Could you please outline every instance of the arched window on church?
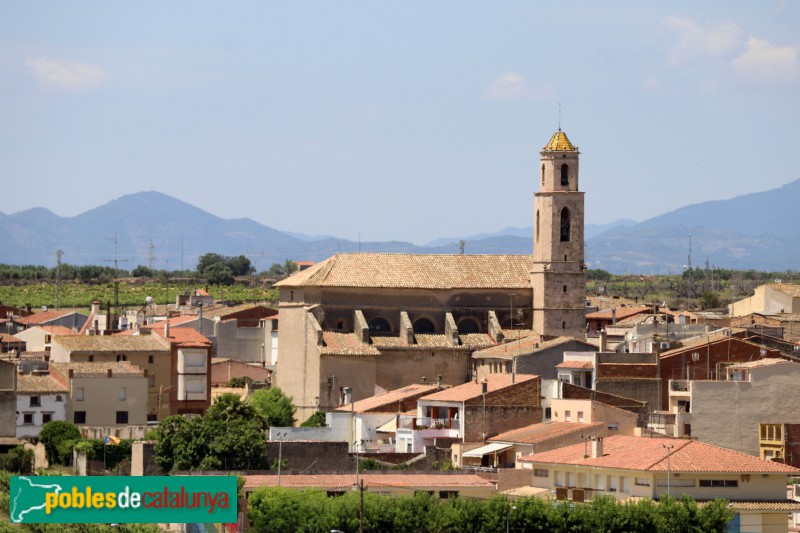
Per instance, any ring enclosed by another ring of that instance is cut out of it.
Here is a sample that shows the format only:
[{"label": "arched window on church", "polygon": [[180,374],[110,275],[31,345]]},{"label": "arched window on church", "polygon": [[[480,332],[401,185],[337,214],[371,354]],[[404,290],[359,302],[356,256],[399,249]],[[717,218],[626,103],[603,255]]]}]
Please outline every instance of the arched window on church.
[{"label": "arched window on church", "polygon": [[544,185],[545,183],[545,166],[546,165],[542,164],[541,171],[541,184]]},{"label": "arched window on church", "polygon": [[565,163],[561,165],[561,185],[564,186],[568,186],[569,184],[569,166]]},{"label": "arched window on church", "polygon": [[376,317],[369,320],[368,324],[370,333],[377,334],[383,334],[391,332],[391,328],[387,320],[381,317]]},{"label": "arched window on church", "polygon": [[571,225],[570,214],[569,208],[565,207],[561,210],[560,223],[560,242],[570,242]]},{"label": "arched window on church", "polygon": [[535,244],[539,244],[539,237],[540,219],[540,215],[539,210],[536,211],[535,230]]},{"label": "arched window on church", "polygon": [[418,318],[413,324],[413,329],[414,333],[435,333],[435,328],[433,322],[427,318]]},{"label": "arched window on church", "polygon": [[462,334],[480,333],[480,327],[478,323],[474,320],[470,318],[466,318],[461,320],[458,324],[457,328],[459,333]]}]

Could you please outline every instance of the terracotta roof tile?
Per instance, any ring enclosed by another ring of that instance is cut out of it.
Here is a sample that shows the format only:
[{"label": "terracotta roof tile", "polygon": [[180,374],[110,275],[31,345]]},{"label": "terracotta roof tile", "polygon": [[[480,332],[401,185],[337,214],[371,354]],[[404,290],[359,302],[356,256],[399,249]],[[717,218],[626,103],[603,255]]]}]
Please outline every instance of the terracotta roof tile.
[{"label": "terracotta roof tile", "polygon": [[409,345],[403,342],[403,341],[400,337],[381,335],[375,335],[370,337],[371,342],[375,347],[380,348],[404,348],[413,347],[413,345]]},{"label": "terracotta roof tile", "polygon": [[68,387],[58,382],[49,375],[39,375],[23,374],[18,376],[17,389],[18,393],[23,394],[48,393],[64,393],[69,391]]},{"label": "terracotta roof tile", "polygon": [[[469,488],[479,487],[494,488],[495,484],[477,475],[463,474],[422,474],[410,473],[388,474],[384,473],[378,474],[362,472],[359,477],[364,481],[365,487],[395,487],[411,489],[433,489],[439,487],[456,488],[460,487]],[[281,476],[281,486],[291,488],[352,489],[355,485],[357,477],[353,474],[285,474]],[[247,475],[245,479],[245,489],[252,490],[256,488],[267,486],[277,486],[278,480],[278,475]]]},{"label": "terracotta roof tile", "polygon": [[[556,338],[542,342],[539,335],[536,334],[531,336],[525,337],[517,341],[506,342],[475,352],[472,357],[475,358],[509,358],[518,355],[525,355],[548,349],[575,340],[574,338],[565,336]],[[596,350],[593,346],[586,344],[587,350]]]},{"label": "terracotta roof tile", "polygon": [[772,473],[795,474],[800,473],[800,469],[774,462],[762,460],[753,456],[693,440],[635,437],[619,435],[605,438],[603,442],[603,456],[597,458],[585,457],[585,444],[571,445],[557,449],[529,455],[519,459],[524,462],[562,464],[644,471],[667,471],[667,451],[664,446],[675,446],[671,449],[669,466],[673,472],[759,473]]},{"label": "terracotta roof tile", "polygon": [[448,341],[446,336],[442,334],[423,334],[415,334],[415,340],[416,344],[423,347],[440,348],[451,348],[452,346]]},{"label": "terracotta roof tile", "polygon": [[184,327],[171,327],[169,331],[169,338],[165,337],[165,329],[153,328],[153,334],[163,338],[173,344],[186,347],[207,347],[212,345],[211,341],[205,336],[192,328]]},{"label": "terracotta roof tile", "polygon": [[469,334],[458,335],[461,345],[474,349],[482,349],[496,345],[496,343],[487,333],[473,333]]},{"label": "terracotta roof tile", "polygon": [[634,315],[642,313],[647,313],[652,310],[652,306],[640,305],[633,305],[635,306],[618,307],[590,313],[586,314],[586,319],[604,319],[611,320],[614,312],[616,313],[616,319],[619,320]]},{"label": "terracotta roof tile", "polygon": [[394,412],[397,408],[397,403],[403,399],[417,397],[437,390],[437,386],[428,384],[413,384],[406,387],[389,391],[362,400],[356,401],[351,407],[351,404],[344,405],[336,409],[336,411],[349,411],[353,410],[358,413],[373,412],[385,407],[384,412]]},{"label": "terracotta roof tile", "polygon": [[553,438],[560,437],[574,433],[592,433],[592,430],[600,430],[606,427],[606,423],[590,423],[556,422],[549,423],[539,423],[516,429],[505,432],[488,439],[491,442],[511,442],[525,444],[534,444],[546,441]]},{"label": "terracotta roof tile", "polygon": [[521,339],[535,336],[539,337],[536,331],[532,329],[518,328],[512,329],[502,329],[505,339],[505,341],[509,341]]},{"label": "terracotta roof tile", "polygon": [[52,321],[62,317],[73,313],[73,311],[54,310],[53,310],[39,312],[25,317],[17,318],[15,321],[21,324],[28,325],[37,325]]},{"label": "terracotta roof tile", "polygon": [[85,362],[55,363],[51,362],[49,365],[52,372],[58,373],[63,378],[67,379],[71,368],[75,376],[84,377],[102,378],[107,377],[108,370],[112,370],[112,376],[119,377],[143,377],[145,372],[127,362]]},{"label": "terracotta roof tile", "polygon": [[794,297],[800,297],[800,284],[778,283],[766,284],[770,288],[788,295]]},{"label": "terracotta roof tile", "polygon": [[367,287],[371,288],[474,289],[484,288],[529,289],[532,255],[461,255],[362,253],[341,253],[276,283],[277,287],[315,286],[320,287]]},{"label": "terracotta roof tile", "polygon": [[74,332],[69,328],[65,326],[57,325],[44,325],[42,326],[35,326],[53,335],[70,335]]},{"label": "terracotta roof tile", "polygon": [[374,346],[362,343],[353,333],[342,333],[338,332],[324,331],[323,336],[324,347],[320,348],[320,353],[324,355],[363,356],[376,356],[381,354]]},{"label": "terracotta roof tile", "polygon": [[582,370],[583,369],[592,369],[594,365],[592,361],[576,360],[567,360],[554,366],[557,368],[562,368]]},{"label": "terracotta roof tile", "polygon": [[[483,383],[471,381],[421,398],[421,400],[432,401],[439,401],[462,402],[481,396]],[[512,374],[492,374],[485,378],[487,385],[487,392],[492,392],[531,380],[535,379],[539,379],[539,376],[523,374],[517,374],[515,378],[515,383],[511,384]]]},{"label": "terracotta roof tile", "polygon": [[109,336],[105,335],[65,335],[52,338],[52,344],[62,346],[65,350],[83,352],[87,351],[98,352],[136,352],[169,351],[162,342],[150,335],[133,335],[127,336],[113,335]]}]

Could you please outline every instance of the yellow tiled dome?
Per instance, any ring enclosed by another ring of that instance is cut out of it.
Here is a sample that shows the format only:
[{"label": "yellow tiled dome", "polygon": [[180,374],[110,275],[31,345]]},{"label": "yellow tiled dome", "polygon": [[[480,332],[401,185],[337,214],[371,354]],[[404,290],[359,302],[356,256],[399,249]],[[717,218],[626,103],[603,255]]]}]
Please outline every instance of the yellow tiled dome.
[{"label": "yellow tiled dome", "polygon": [[544,146],[543,150],[560,151],[576,151],[577,149],[569,140],[565,133],[559,129],[551,138],[548,143]]}]

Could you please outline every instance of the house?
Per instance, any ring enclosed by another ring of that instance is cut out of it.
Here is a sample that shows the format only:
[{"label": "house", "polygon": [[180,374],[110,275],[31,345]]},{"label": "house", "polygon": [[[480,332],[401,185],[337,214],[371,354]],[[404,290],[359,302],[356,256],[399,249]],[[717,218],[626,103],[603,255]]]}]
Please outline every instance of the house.
[{"label": "house", "polygon": [[64,384],[58,381],[48,373],[19,374],[17,383],[16,428],[16,436],[20,439],[37,439],[42,426],[46,423],[54,420],[67,421],[68,409],[69,388]]},{"label": "house", "polygon": [[553,379],[557,377],[556,365],[562,361],[564,352],[595,351],[595,347],[589,343],[570,337],[562,336],[544,340],[538,335],[530,335],[476,351],[472,354],[473,368],[472,373],[479,381],[490,374],[513,372],[537,375],[544,379]]},{"label": "house", "polygon": [[349,451],[359,453],[394,452],[398,418],[403,412],[413,409],[416,414],[417,399],[442,389],[440,384],[413,384],[397,390],[384,392],[369,398],[352,402],[349,387],[342,391],[342,405],[333,411],[326,413],[326,425],[321,428],[270,428],[270,440],[347,442]]},{"label": "house", "polygon": [[88,321],[89,316],[75,311],[63,310],[43,310],[43,311],[13,319],[18,331],[19,330],[35,326],[62,326],[68,328],[74,332],[80,331]]},{"label": "house", "polygon": [[611,308],[588,313],[586,315],[586,326],[588,334],[596,334],[607,327],[614,325],[626,318],[640,314],[648,314],[652,312],[652,306],[644,305],[639,305],[612,307]]},{"label": "house", "polygon": [[772,283],[758,286],[754,291],[754,295],[730,304],[728,308],[730,317],[740,317],[754,313],[767,314],[781,314],[785,313],[796,314],[800,313],[800,284],[780,283]]},{"label": "house", "polygon": [[541,404],[541,381],[538,376],[518,374],[493,374],[479,382],[470,382],[421,397],[417,402],[416,416],[400,415],[397,425],[397,452],[421,452],[428,446],[436,445],[445,447],[456,442],[484,443],[487,438],[502,432],[534,423],[541,422],[543,411]]},{"label": "house", "polygon": [[17,384],[17,367],[15,363],[0,359],[0,448],[16,440],[16,420]]},{"label": "house", "polygon": [[147,418],[148,401],[147,386],[147,370],[141,370],[127,362],[85,362],[73,363],[50,363],[52,377],[69,391],[67,419],[78,426],[84,436],[92,438],[101,438],[108,435],[124,438],[140,438],[144,435]]},{"label": "house", "polygon": [[540,169],[535,180],[540,189],[533,197],[533,255],[451,255],[364,253],[338,254],[276,283],[279,290],[280,349],[274,382],[295,399],[301,419],[318,410],[330,410],[336,407],[336,386],[350,386],[356,400],[367,398],[380,391],[396,389],[420,381],[422,376],[442,376],[447,383],[462,383],[472,378],[469,356],[477,350],[529,335],[584,337],[585,330],[584,193],[579,190],[579,151],[562,130],[556,131],[540,152]]},{"label": "house", "polygon": [[193,329],[181,327],[171,328],[167,326],[163,328],[154,328],[151,333],[167,344],[170,351],[170,385],[159,391],[159,400],[162,393],[168,392],[169,414],[204,414],[211,404],[211,371],[212,343],[208,338]]},{"label": "house", "polygon": [[18,354],[26,351],[26,342],[18,337],[13,335],[0,333],[0,353],[5,353]]},{"label": "house", "polygon": [[247,364],[227,358],[212,357],[211,364],[211,387],[221,387],[226,385],[231,379],[247,377],[251,378],[254,382],[265,383],[269,383],[271,378],[272,371],[257,364]]},{"label": "house", "polygon": [[140,369],[148,371],[147,419],[151,421],[163,420],[172,413],[171,404],[163,397],[172,384],[172,375],[178,371],[173,365],[170,346],[157,335],[70,335],[51,337],[50,361],[58,363],[93,363],[128,362]]},{"label": "house", "polygon": [[744,531],[787,531],[787,510],[800,509],[799,505],[787,499],[787,476],[800,474],[800,470],[790,466],[760,459],[743,453],[693,440],[633,437],[617,435],[532,454],[521,458],[521,462],[528,463],[532,472],[532,487],[546,489],[559,500],[588,501],[598,494],[608,494],[621,501],[630,498],[659,498],[666,493],[677,497],[685,493],[698,501],[720,498],[730,501],[736,513],[734,523]]},{"label": "house", "polygon": [[759,423],[759,456],[761,459],[781,462],[796,467],[800,467],[800,424],[796,423]]},{"label": "house", "polygon": [[[766,358],[743,363],[732,363],[724,367],[719,379],[704,380],[698,379],[681,379],[669,380],[669,410],[653,412],[648,427],[654,431],[674,437],[691,437],[710,444],[738,450],[751,455],[784,460],[786,451],[782,443],[783,437],[772,432],[761,440],[762,429],[787,424],[800,424],[800,414],[795,407],[800,401],[800,393],[795,385],[800,377],[800,364],[782,359]],[[764,446],[764,441],[769,441],[773,446]]]},{"label": "house", "polygon": [[64,326],[33,326],[17,333],[16,337],[25,342],[27,351],[34,352],[46,352],[51,350],[52,337],[63,335],[73,335],[76,333]]},{"label": "house", "polygon": [[244,492],[248,495],[258,488],[279,486],[296,489],[319,489],[327,492],[329,496],[337,496],[356,489],[357,481],[363,481],[364,490],[383,496],[412,496],[417,493],[427,492],[440,499],[455,497],[487,499],[497,494],[495,483],[473,474],[412,473],[387,471],[378,473],[372,472],[362,472],[357,476],[354,472],[350,474],[297,474],[267,475],[245,475]]}]

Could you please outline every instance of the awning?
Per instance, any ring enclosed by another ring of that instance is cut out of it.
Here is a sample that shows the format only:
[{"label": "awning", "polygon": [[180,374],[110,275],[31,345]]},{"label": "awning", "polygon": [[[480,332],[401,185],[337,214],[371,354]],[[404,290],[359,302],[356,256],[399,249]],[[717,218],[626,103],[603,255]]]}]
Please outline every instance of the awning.
[{"label": "awning", "polygon": [[375,430],[379,433],[396,433],[397,429],[397,415],[389,421]]},{"label": "awning", "polygon": [[481,457],[488,454],[493,453],[505,450],[514,446],[511,444],[496,443],[492,443],[487,445],[471,450],[462,454],[462,457]]}]

